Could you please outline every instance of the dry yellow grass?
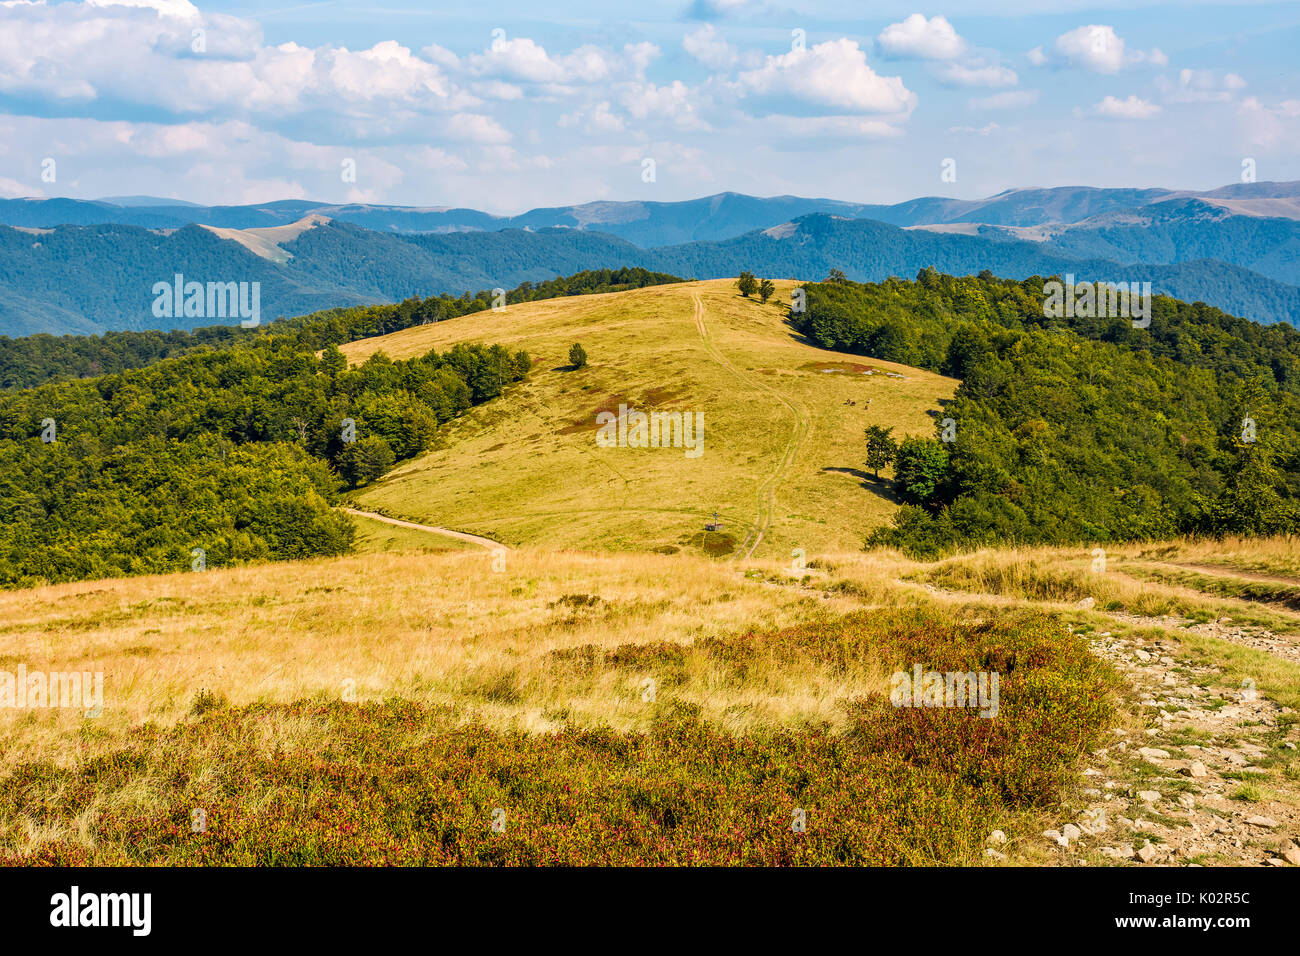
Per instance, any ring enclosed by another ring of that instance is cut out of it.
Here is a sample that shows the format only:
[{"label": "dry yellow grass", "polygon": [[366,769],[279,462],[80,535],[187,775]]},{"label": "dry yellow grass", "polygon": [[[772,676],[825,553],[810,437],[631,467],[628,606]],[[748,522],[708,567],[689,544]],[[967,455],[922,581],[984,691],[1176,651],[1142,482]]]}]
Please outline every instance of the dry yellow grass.
[{"label": "dry yellow grass", "polygon": [[[448,430],[445,447],[408,463],[355,496],[359,507],[492,537],[506,544],[548,548],[669,549],[729,551],[762,535],[755,556],[788,560],[796,547],[811,553],[857,549],[869,531],[886,522],[897,506],[863,472],[865,426],[893,425],[898,435],[933,432],[933,414],[954,391],[956,381],[919,370],[818,349],[801,342],[784,319],[792,282],[780,282],[776,299],[766,305],[740,297],[729,279],[521,304],[348,344],[343,351],[355,363],[380,350],[396,360],[466,341],[496,343],[528,351],[536,361],[530,382],[512,390],[507,400],[476,409]],[[692,460],[680,449],[599,448],[595,442],[597,410],[617,410],[620,403],[639,409],[704,413],[705,453]],[[703,536],[703,525],[716,509],[733,539]],[[576,341],[585,346],[591,366],[568,371],[568,348]],[[870,376],[849,369],[855,362],[878,370]]]},{"label": "dry yellow grass", "polygon": [[[7,762],[28,758],[71,759],[79,730],[116,731],[151,720],[166,725],[184,717],[200,689],[240,703],[288,702],[319,694],[335,698],[354,691],[358,700],[398,696],[431,704],[454,704],[466,722],[536,730],[553,729],[560,711],[570,723],[632,728],[645,719],[643,676],[608,668],[577,676],[550,652],[590,645],[604,648],[663,641],[680,642],[767,625],[788,625],[810,614],[860,608],[861,596],[824,596],[818,587],[799,587],[786,568],[771,562],[749,563],[749,576],[733,565],[682,555],[511,552],[498,573],[497,557],[479,549],[446,553],[392,553],[119,580],[75,583],[0,594],[6,669],[25,663],[29,671],[103,671],[105,713],[96,719],[57,709],[0,712],[0,733]],[[702,706],[707,717],[724,725],[840,719],[833,701],[881,686],[878,673],[861,673],[835,679],[811,667],[759,675],[743,686],[722,684],[705,670],[668,692]],[[808,580],[825,580],[815,569]]]}]

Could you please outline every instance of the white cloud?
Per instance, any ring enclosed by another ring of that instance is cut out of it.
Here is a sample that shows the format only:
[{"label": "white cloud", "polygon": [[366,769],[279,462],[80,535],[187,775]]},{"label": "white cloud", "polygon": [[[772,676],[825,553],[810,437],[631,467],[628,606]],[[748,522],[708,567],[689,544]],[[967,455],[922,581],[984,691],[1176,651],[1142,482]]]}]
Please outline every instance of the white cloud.
[{"label": "white cloud", "polygon": [[1176,84],[1163,76],[1156,79],[1157,86],[1169,102],[1186,103],[1228,102],[1247,86],[1246,81],[1236,73],[1221,73],[1208,69],[1184,69],[1179,72]]},{"label": "white cloud", "polygon": [[983,136],[987,136],[1001,128],[998,123],[990,122],[982,127],[960,126],[950,127],[948,132],[953,133],[968,133]]},{"label": "white cloud", "polygon": [[901,22],[888,25],[876,39],[882,51],[891,56],[911,56],[929,59],[951,59],[961,56],[967,49],[967,42],[960,37],[946,18],[942,16],[936,16],[928,20],[923,14],[914,13]]},{"label": "white cloud", "polygon": [[[1168,57],[1158,47],[1148,51],[1126,48],[1125,42],[1110,25],[1091,24],[1079,27],[1059,36],[1055,42],[1055,51],[1062,62],[1098,73],[1112,75],[1125,68],[1143,64],[1161,67],[1168,65]],[[1029,52],[1029,59],[1036,65],[1042,65],[1050,60],[1039,47]]]},{"label": "white cloud", "polygon": [[1129,120],[1148,119],[1158,114],[1162,110],[1159,106],[1133,95],[1121,100],[1113,96],[1108,95],[1101,101],[1093,106],[1089,111],[1093,115],[1109,118]]},{"label": "white cloud", "polygon": [[739,86],[744,93],[768,96],[788,96],[820,106],[857,112],[898,113],[910,112],[916,106],[917,96],[905,87],[900,77],[881,77],[868,65],[864,53],[855,41],[843,38],[776,56],[768,56],[761,68],[739,74]]},{"label": "white cloud", "polygon": [[624,88],[620,95],[620,103],[629,115],[638,120],[656,119],[668,121],[680,129],[708,129],[710,125],[701,118],[699,110],[699,93],[676,79],[671,84],[657,85],[652,83],[636,84]]},{"label": "white cloud", "polygon": [[699,29],[686,35],[683,39],[682,45],[686,52],[701,63],[715,70],[726,70],[735,65],[739,58],[737,52],[718,32],[712,24],[707,24]]},{"label": "white cloud", "polygon": [[[838,139],[853,140],[865,139],[872,140],[897,138],[903,135],[903,130],[898,126],[885,120],[851,116],[805,117],[782,115],[764,117],[763,123],[778,132],[782,140],[800,141],[804,144],[815,147],[818,141]],[[783,142],[784,146],[799,145],[799,142]]]},{"label": "white cloud", "polygon": [[1081,26],[1058,37],[1055,44],[1056,51],[1069,62],[1095,72],[1107,74],[1118,73],[1124,64],[1124,41],[1117,35],[1112,27],[1107,25],[1087,25]]},{"label": "white cloud", "polygon": [[1018,76],[1013,70],[997,65],[970,65],[955,63],[947,66],[940,72],[940,76],[947,81],[962,86],[978,86],[989,87],[1012,86],[1018,84]]},{"label": "white cloud", "polygon": [[443,126],[444,133],[453,139],[483,144],[500,144],[509,142],[512,138],[510,133],[493,118],[480,114],[458,113],[447,118]]},{"label": "white cloud", "polygon": [[970,100],[968,105],[974,109],[992,110],[1013,109],[1020,109],[1033,105],[1039,98],[1039,90],[1018,90],[1004,92]]},{"label": "white cloud", "polygon": [[1036,66],[1043,66],[1048,62],[1048,58],[1040,45],[1029,51],[1026,55],[1030,63]]}]

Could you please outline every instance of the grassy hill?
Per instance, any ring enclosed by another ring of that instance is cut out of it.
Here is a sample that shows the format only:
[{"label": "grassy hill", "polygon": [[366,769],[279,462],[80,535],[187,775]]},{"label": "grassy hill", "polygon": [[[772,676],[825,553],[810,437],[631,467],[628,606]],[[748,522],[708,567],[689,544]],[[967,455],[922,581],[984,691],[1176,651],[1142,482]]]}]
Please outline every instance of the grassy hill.
[{"label": "grassy hill", "polygon": [[[859,548],[866,533],[886,522],[897,506],[863,469],[865,427],[872,424],[893,425],[899,434],[933,432],[932,414],[951,396],[957,382],[934,373],[814,348],[794,335],[784,316],[793,282],[782,282],[768,304],[740,297],[730,279],[518,305],[350,343],[342,350],[356,363],[381,350],[395,360],[466,341],[488,341],[526,350],[534,359],[533,372],[508,403],[485,407],[449,431],[445,447],[409,463],[354,496],[360,508],[488,536],[509,545],[749,554],[790,559],[792,551]],[[678,448],[599,448],[595,440],[597,412],[618,410],[620,403],[639,409],[704,413],[705,435],[703,456],[690,459]],[[591,361],[585,370],[568,369],[568,349],[581,342]],[[721,534],[703,530],[715,510],[726,525]]]}]

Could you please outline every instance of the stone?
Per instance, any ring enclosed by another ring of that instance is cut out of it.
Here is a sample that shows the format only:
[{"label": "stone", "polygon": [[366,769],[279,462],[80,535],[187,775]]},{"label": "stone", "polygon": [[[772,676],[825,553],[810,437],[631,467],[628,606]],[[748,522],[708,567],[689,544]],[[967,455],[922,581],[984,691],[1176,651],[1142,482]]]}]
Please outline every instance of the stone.
[{"label": "stone", "polygon": [[985,848],[985,857],[1001,862],[1007,861],[1007,856],[991,848]]},{"label": "stone", "polygon": [[1151,656],[1147,651],[1140,649],[1135,649],[1134,655],[1137,659],[1144,662],[1148,662],[1151,660]]},{"label": "stone", "polygon": [[1145,802],[1150,803],[1154,803],[1161,799],[1161,794],[1157,791],[1147,790],[1138,792],[1138,797]]},{"label": "stone", "polygon": [[1282,856],[1286,861],[1295,866],[1300,866],[1300,847],[1293,845],[1282,852]]},{"label": "stone", "polygon": [[1087,610],[1092,609],[1096,603],[1095,599],[1091,597],[1088,597],[1081,600],[1077,603],[1077,607]]},{"label": "stone", "polygon": [[1007,838],[1004,832],[1000,830],[994,830],[989,836],[986,842],[996,845],[1003,845],[1007,842]]},{"label": "stone", "polygon": [[1143,862],[1148,864],[1153,862],[1160,856],[1159,852],[1155,846],[1149,843],[1136,851],[1136,856]]},{"label": "stone", "polygon": [[1159,748],[1143,747],[1137,751],[1143,757],[1149,760],[1158,759],[1168,759],[1171,754],[1167,751]]},{"label": "stone", "polygon": [[1261,815],[1253,815],[1246,818],[1245,822],[1250,825],[1268,829],[1273,829],[1280,826],[1279,822],[1269,817]]},{"label": "stone", "polygon": [[1203,778],[1208,776],[1208,770],[1205,764],[1200,761],[1193,761],[1188,768],[1189,775],[1194,778]]},{"label": "stone", "polygon": [[1078,827],[1073,824],[1066,824],[1062,829],[1062,836],[1068,841],[1075,841],[1081,836],[1082,832]]}]

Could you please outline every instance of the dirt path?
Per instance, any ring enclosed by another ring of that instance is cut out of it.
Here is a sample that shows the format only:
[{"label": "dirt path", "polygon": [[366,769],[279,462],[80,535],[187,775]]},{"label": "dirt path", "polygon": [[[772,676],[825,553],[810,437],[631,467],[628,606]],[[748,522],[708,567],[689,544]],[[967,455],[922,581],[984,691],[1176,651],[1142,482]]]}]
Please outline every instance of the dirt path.
[{"label": "dirt path", "polygon": [[[1170,617],[1152,618],[1121,612],[1096,610],[1097,624],[1085,633],[1094,652],[1121,672],[1137,695],[1137,713],[1114,730],[1113,742],[1090,754],[1080,786],[1068,794],[1052,827],[1012,850],[1013,862],[1067,865],[1256,866],[1300,866],[1300,775],[1296,774],[1300,729],[1291,710],[1269,699],[1249,682],[1225,689],[1223,673],[1180,643],[1179,634],[1195,633],[1255,649],[1284,660],[1297,661],[1294,643],[1280,641],[1264,628],[1221,621],[1198,624]],[[1056,602],[1028,602],[999,595],[952,591],[924,584],[931,596],[943,601],[1036,604],[1059,614],[1070,607]]]},{"label": "dirt path", "polygon": [[376,513],[366,512],[347,507],[339,509],[352,515],[366,518],[397,526],[440,535],[479,545],[491,551],[502,550],[510,551],[508,547],[489,538],[439,527],[430,526],[390,517]]},{"label": "dirt path", "polygon": [[788,409],[795,416],[795,430],[783,448],[782,457],[776,468],[758,488],[758,507],[753,529],[733,553],[732,558],[749,558],[762,540],[771,522],[776,506],[776,490],[780,480],[793,461],[800,445],[807,436],[811,427],[811,417],[791,400],[765,383],[746,375],[720,351],[714,342],[705,320],[704,306],[699,295],[693,294],[694,319],[702,341],[710,356],[744,384],[768,393]]},{"label": "dirt path", "polygon": [[1238,569],[1227,566],[1190,563],[1148,562],[1169,568],[1192,571],[1218,578],[1235,578],[1290,587],[1300,587],[1300,579],[1269,575],[1258,572]]}]

